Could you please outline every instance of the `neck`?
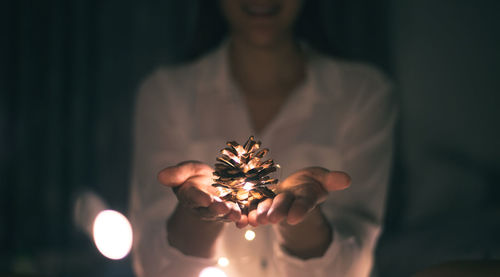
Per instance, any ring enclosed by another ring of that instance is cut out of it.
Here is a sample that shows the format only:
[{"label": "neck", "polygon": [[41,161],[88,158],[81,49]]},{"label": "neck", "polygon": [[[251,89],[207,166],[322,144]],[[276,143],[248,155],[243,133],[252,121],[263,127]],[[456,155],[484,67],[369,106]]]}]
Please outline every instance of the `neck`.
[{"label": "neck", "polygon": [[230,62],[231,70],[236,81],[245,93],[255,94],[268,93],[270,90],[277,91],[281,90],[286,91],[293,89],[304,77],[304,57],[298,45],[291,39],[280,43],[276,43],[271,46],[263,47],[249,44],[234,37],[230,45]]}]

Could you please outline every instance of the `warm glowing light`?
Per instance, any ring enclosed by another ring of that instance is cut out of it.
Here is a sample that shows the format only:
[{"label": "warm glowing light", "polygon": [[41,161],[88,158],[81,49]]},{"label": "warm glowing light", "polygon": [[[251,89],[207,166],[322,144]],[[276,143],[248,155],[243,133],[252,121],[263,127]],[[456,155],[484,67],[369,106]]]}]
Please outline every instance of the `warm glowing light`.
[{"label": "warm glowing light", "polygon": [[246,182],[243,186],[242,188],[247,191],[250,191],[254,186],[252,183],[248,182]]},{"label": "warm glowing light", "polygon": [[225,272],[218,268],[214,267],[207,267],[200,272],[199,277],[227,277],[227,275],[225,273]]},{"label": "warm glowing light", "polygon": [[247,212],[250,204],[262,201],[268,198],[274,198],[276,194],[278,179],[269,176],[278,169],[272,159],[264,159],[264,157],[270,150],[266,148],[260,149],[261,142],[250,136],[246,143],[241,145],[234,141],[228,141],[225,148],[220,151],[220,156],[216,158],[217,162],[214,167],[215,167],[213,182],[212,186],[216,187],[220,187],[218,196],[225,201],[237,203],[243,212]]},{"label": "warm glowing light", "polygon": [[110,259],[116,260],[124,258],[130,251],[133,238],[131,226],[127,218],[117,211],[109,210],[104,210],[97,215],[94,221],[93,228],[93,236],[95,244],[99,251],[106,257]]},{"label": "warm glowing light", "polygon": [[229,261],[228,258],[224,257],[220,257],[218,260],[218,265],[222,267],[227,267],[229,265]]},{"label": "warm glowing light", "polygon": [[256,236],[255,232],[251,230],[247,230],[245,233],[245,235],[244,235],[246,240],[250,241],[254,240]]}]

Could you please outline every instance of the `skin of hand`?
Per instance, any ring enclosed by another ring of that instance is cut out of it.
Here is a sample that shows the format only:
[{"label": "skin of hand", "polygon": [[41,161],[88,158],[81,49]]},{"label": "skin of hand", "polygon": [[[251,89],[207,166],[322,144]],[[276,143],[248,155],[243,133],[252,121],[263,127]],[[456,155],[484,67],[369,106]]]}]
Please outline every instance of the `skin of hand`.
[{"label": "skin of hand", "polygon": [[350,176],[343,172],[331,171],[318,167],[311,167],[296,172],[280,183],[277,196],[273,199],[266,199],[250,210],[248,216],[242,215],[238,205],[232,202],[221,200],[217,195],[217,191],[211,184],[213,169],[209,166],[200,162],[192,161],[187,161],[174,166],[166,168],[159,173],[158,178],[161,183],[173,189],[181,205],[191,210],[195,215],[204,220],[225,221],[233,221],[240,229],[248,224],[255,226],[271,223],[275,224],[285,219],[289,225],[295,225],[301,222],[315,207],[326,199],[328,192],[345,189],[350,185]]},{"label": "skin of hand", "polygon": [[258,204],[258,206],[249,212],[248,221],[250,225],[255,226],[272,223],[278,237],[278,243],[290,254],[302,259],[307,259],[322,256],[326,251],[333,240],[330,226],[320,210],[319,204],[325,200],[329,192],[345,189],[351,184],[351,178],[345,172],[331,171],[318,167],[311,167],[296,172],[283,181],[279,186],[278,193],[274,199],[267,199]]},{"label": "skin of hand", "polygon": [[330,229],[320,210],[318,205],[325,200],[329,192],[347,188],[350,184],[350,178],[346,173],[328,170],[317,167],[311,167],[296,172],[280,183],[277,196],[273,199],[266,199],[250,209],[249,216],[242,214],[237,204],[227,201],[223,201],[217,197],[217,191],[211,185],[211,181],[213,169],[207,165],[199,162],[188,161],[162,170],[158,175],[159,181],[174,190],[179,201],[178,207],[167,223],[170,244],[186,254],[203,257],[210,257],[213,253],[214,243],[221,231],[223,222],[235,222],[237,227],[242,228],[248,224],[255,226],[271,223],[275,225],[280,238],[280,244],[290,253],[305,259],[322,255],[332,240]]},{"label": "skin of hand", "polygon": [[296,172],[291,175],[278,185],[278,193],[274,199],[267,199],[259,203],[258,206],[250,211],[248,217],[249,225],[256,226],[270,223],[275,224],[284,220],[289,225],[295,225],[303,221],[309,213],[325,200],[329,192],[346,189],[350,185],[351,181],[350,176],[343,172],[333,171],[318,167],[309,167]]}]

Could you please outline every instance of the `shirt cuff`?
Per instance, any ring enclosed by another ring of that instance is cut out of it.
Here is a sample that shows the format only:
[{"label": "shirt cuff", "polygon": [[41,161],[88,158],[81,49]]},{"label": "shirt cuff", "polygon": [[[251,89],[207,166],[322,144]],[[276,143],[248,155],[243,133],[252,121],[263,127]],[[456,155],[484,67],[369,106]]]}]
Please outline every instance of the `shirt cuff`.
[{"label": "shirt cuff", "polygon": [[209,266],[213,266],[217,264],[217,260],[214,258],[205,258],[186,255],[176,248],[170,245],[167,239],[167,233],[166,228],[162,228],[163,230],[161,233],[161,241],[160,245],[162,246],[161,253],[164,253],[165,257],[168,257],[168,262],[165,266],[170,266],[174,265],[176,266],[187,267],[187,268],[195,266],[200,268],[200,272],[204,268]]},{"label": "shirt cuff", "polygon": [[217,262],[215,258],[204,258],[186,255],[176,248],[170,245],[167,238],[167,232],[165,224],[151,224],[155,228],[150,228],[141,235],[142,242],[139,247],[137,257],[140,262],[137,273],[139,277],[175,276],[198,277],[200,272],[207,267],[214,266]]},{"label": "shirt cuff", "polygon": [[[340,273],[339,269],[343,268],[334,266],[339,264],[339,254],[342,244],[350,241],[354,242],[354,238],[345,238],[332,227],[332,237],[333,239],[323,256],[304,260],[289,254],[277,243],[273,244],[274,250],[273,259],[280,274],[284,276],[326,276],[327,273],[329,277],[335,272]],[[325,270],[330,267],[335,267],[337,268],[334,270]]]}]

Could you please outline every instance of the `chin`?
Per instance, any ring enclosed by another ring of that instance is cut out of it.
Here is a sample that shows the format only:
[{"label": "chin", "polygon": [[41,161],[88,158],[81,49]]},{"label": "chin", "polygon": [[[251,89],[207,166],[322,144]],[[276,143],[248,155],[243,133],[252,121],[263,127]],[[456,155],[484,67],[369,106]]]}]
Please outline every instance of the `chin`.
[{"label": "chin", "polygon": [[289,40],[290,38],[283,36],[279,36],[274,33],[274,32],[269,31],[265,32],[261,31],[259,32],[254,32],[245,36],[245,40],[247,43],[256,47],[261,47],[265,48],[272,47],[278,45],[283,42]]}]

